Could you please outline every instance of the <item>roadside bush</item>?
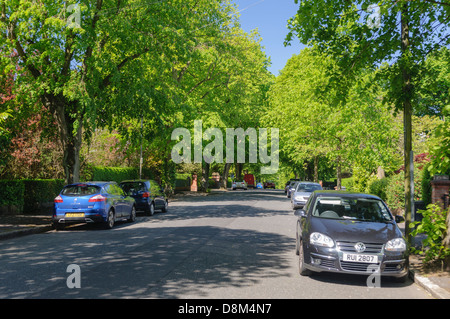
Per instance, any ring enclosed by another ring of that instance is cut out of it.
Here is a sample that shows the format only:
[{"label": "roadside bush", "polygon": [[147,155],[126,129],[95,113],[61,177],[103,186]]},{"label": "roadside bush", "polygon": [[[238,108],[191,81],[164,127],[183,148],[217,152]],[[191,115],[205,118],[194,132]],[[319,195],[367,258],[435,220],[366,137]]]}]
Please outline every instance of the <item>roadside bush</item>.
[{"label": "roadside bush", "polygon": [[[139,168],[129,167],[108,167],[96,166],[92,166],[86,169],[85,176],[87,181],[114,181],[118,183],[125,180],[132,180],[139,179]],[[142,173],[142,179],[152,179],[154,178],[153,174],[150,169],[143,168]]]},{"label": "roadside bush", "polygon": [[39,212],[49,212],[52,210],[54,198],[58,195],[65,184],[63,179],[36,179],[34,180],[22,180],[24,187],[24,205],[23,209],[24,213],[29,214]]},{"label": "roadside bush", "polygon": [[443,242],[446,232],[446,213],[438,204],[429,204],[426,210],[417,211],[424,216],[421,221],[411,223],[411,228],[415,228],[411,233],[412,237],[422,233],[427,235],[425,239],[422,242],[422,246],[421,251],[412,247],[412,252],[420,254],[425,256],[424,262],[431,262],[437,260],[443,260],[450,255],[450,249],[444,246]]},{"label": "roadside bush", "polygon": [[24,214],[38,213],[50,213],[52,209],[53,201],[64,185],[64,180],[60,179],[41,179],[33,180],[0,180],[0,204],[2,212],[19,214],[26,213]]},{"label": "roadside bush", "polygon": [[[404,182],[404,173],[402,170],[399,174],[393,175],[389,177],[388,185],[386,187],[386,202],[390,209],[394,211],[400,212],[404,212],[405,191]],[[414,201],[418,201],[422,200],[422,186],[421,188],[422,175],[421,171],[415,168],[414,181]]]},{"label": "roadside bush", "polygon": [[0,180],[0,206],[6,206],[11,205],[22,208],[24,201],[24,193],[25,189],[23,181],[18,180]]},{"label": "roadside bush", "polygon": [[387,199],[387,188],[389,184],[389,180],[388,178],[384,178],[380,179],[377,178],[370,181],[367,187],[367,193],[375,195],[379,197],[384,201],[388,200]]}]

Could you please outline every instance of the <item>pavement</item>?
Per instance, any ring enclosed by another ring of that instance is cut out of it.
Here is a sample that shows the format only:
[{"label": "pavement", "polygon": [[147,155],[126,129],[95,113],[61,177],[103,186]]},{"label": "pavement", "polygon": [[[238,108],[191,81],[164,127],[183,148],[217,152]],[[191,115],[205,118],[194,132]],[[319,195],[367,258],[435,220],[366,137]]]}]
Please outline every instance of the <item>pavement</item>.
[{"label": "pavement", "polygon": [[[0,246],[2,241],[18,237],[45,232],[53,230],[53,227],[51,223],[51,215],[0,215]],[[435,299],[450,299],[450,272],[446,271],[441,271],[427,272],[423,270],[422,259],[416,256],[410,256],[410,277],[413,281],[431,294]]]}]

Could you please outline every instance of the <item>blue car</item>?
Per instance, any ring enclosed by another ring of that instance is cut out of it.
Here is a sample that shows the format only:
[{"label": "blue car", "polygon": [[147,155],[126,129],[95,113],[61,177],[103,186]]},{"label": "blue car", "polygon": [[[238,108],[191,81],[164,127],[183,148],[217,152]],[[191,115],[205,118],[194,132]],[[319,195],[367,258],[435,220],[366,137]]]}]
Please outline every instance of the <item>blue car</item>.
[{"label": "blue car", "polygon": [[106,229],[112,229],[116,220],[125,219],[131,222],[135,221],[136,215],[135,200],[131,197],[126,195],[122,189],[114,182],[88,182],[86,183],[78,183],[65,186],[60,193],[54,200],[54,211],[52,219],[54,227],[58,230],[63,229],[67,224],[82,223],[100,223],[104,225]]}]

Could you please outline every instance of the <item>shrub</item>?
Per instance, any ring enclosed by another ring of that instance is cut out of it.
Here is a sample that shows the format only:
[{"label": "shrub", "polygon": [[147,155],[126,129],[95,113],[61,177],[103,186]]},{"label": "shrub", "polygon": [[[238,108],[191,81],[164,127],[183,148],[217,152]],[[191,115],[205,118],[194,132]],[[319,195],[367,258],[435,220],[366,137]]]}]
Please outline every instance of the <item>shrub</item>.
[{"label": "shrub", "polygon": [[52,209],[52,205],[48,205],[48,203],[52,203],[55,197],[59,194],[61,190],[65,185],[64,180],[60,179],[38,179],[34,180],[22,180],[24,187],[24,205],[23,209],[25,213],[29,214],[30,213],[40,212],[44,210],[48,211]]},{"label": "shrub", "polygon": [[[399,174],[393,175],[388,178],[389,179],[388,183],[386,187],[386,202],[391,210],[404,210],[405,200],[404,173],[402,170]],[[421,185],[422,175],[420,170],[415,169],[414,178],[414,201],[418,201],[422,200],[422,189]]]},{"label": "shrub", "polygon": [[6,206],[11,205],[19,207],[23,207],[24,199],[24,192],[25,190],[23,181],[18,180],[0,180],[0,206]]},{"label": "shrub", "polygon": [[435,260],[443,260],[448,256],[450,256],[450,249],[445,247],[443,244],[443,240],[446,233],[446,212],[440,208],[440,206],[436,204],[429,204],[426,210],[421,210],[417,213],[423,214],[423,219],[419,222],[415,222],[411,223],[411,228],[417,227],[411,232],[412,237],[422,233],[427,235],[422,243],[423,247],[419,250],[412,248],[413,253],[425,254],[424,262],[431,262]]},{"label": "shrub", "polygon": [[387,201],[387,188],[389,184],[389,179],[387,178],[384,178],[380,179],[375,179],[370,181],[367,188],[367,192],[371,194],[375,195],[379,197],[384,201]]}]

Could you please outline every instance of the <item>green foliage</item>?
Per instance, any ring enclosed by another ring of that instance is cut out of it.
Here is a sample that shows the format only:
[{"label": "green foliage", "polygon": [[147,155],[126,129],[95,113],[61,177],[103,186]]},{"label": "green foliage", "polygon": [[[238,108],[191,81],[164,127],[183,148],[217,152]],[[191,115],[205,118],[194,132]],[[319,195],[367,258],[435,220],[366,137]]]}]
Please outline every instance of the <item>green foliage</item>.
[{"label": "green foliage", "polygon": [[380,197],[383,201],[387,201],[387,188],[389,184],[389,178],[384,178],[380,179],[376,178],[371,180],[368,185],[367,190],[368,193],[373,194]]},{"label": "green foliage", "polygon": [[[24,195],[23,199],[24,203],[23,210],[25,214],[29,214],[38,212],[42,212],[43,208],[43,204],[52,203],[54,199],[60,192],[65,184],[63,179],[36,179],[34,180],[28,179],[20,181],[24,184]],[[47,211],[51,210],[47,208]]]},{"label": "green foliage", "polygon": [[422,221],[410,223],[413,229],[410,235],[415,236],[419,234],[426,234],[426,238],[422,241],[422,249],[420,250],[412,248],[413,253],[416,253],[425,255],[424,262],[430,262],[436,260],[444,259],[448,256],[450,256],[450,248],[446,248],[443,244],[443,240],[445,236],[447,227],[446,224],[446,213],[438,204],[429,204],[426,209],[418,212],[423,215]]},{"label": "green foliage", "polygon": [[15,205],[13,206],[23,207],[24,202],[24,198],[25,188],[23,181],[17,180],[0,180],[0,206]]},{"label": "green foliage", "polygon": [[[387,178],[389,179],[388,184],[386,187],[386,202],[391,210],[396,210],[403,211],[405,206],[405,183],[404,172],[402,171]],[[419,170],[415,169],[414,180],[414,201],[418,201],[422,200],[421,173]]]},{"label": "green foliage", "polygon": [[[94,166],[92,169],[91,181],[114,181],[118,183],[125,180],[130,180],[139,179],[139,169],[132,167],[110,167]],[[142,178],[151,178],[151,173],[147,170],[143,170]]]},{"label": "green foliage", "polygon": [[448,119],[450,116],[450,105],[447,105],[444,110],[445,118],[443,122],[437,127],[433,134],[433,138],[434,138],[436,142],[430,153],[431,153],[431,162],[429,168],[431,174],[449,174],[450,172],[450,122]]},{"label": "green foliage", "polygon": [[52,208],[48,204],[53,202],[54,198],[59,194],[64,184],[64,180],[60,179],[39,179],[35,180],[27,179],[22,180],[0,180],[0,194],[3,194],[0,198],[0,206],[14,206],[17,208],[15,212],[29,214],[39,212],[43,212],[44,206],[47,205],[46,211],[48,214]]}]

